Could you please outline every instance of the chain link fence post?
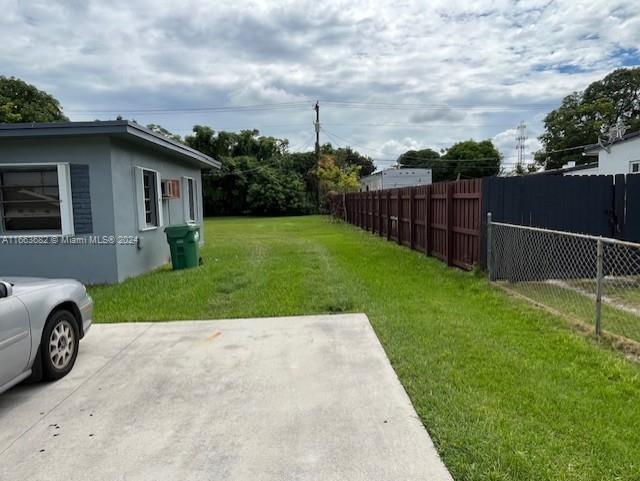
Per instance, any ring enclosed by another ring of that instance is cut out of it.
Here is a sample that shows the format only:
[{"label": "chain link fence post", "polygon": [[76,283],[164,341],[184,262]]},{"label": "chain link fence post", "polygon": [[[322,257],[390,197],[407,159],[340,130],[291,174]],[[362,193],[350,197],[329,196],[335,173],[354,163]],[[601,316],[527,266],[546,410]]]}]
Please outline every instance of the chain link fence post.
[{"label": "chain link fence post", "polygon": [[601,324],[602,302],[603,276],[603,243],[602,239],[598,239],[597,242],[596,269],[596,292],[595,315],[595,333],[598,338],[601,334]]},{"label": "chain link fence post", "polygon": [[490,211],[487,215],[487,234],[486,238],[487,248],[487,268],[490,282],[496,280],[492,258],[492,215]]},{"label": "chain link fence post", "polygon": [[570,319],[573,324],[593,334],[599,339],[612,335],[623,339],[624,349],[632,349],[640,354],[640,244],[616,239],[534,227],[496,222],[487,215],[487,261],[486,266],[490,280],[505,289],[528,299]]}]

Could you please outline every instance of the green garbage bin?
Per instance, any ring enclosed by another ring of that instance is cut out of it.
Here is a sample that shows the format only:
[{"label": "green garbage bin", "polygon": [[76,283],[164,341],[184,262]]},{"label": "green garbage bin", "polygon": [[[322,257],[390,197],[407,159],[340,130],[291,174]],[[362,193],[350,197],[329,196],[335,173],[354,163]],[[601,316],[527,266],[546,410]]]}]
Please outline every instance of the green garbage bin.
[{"label": "green garbage bin", "polygon": [[173,269],[176,270],[197,267],[200,262],[199,251],[200,229],[199,225],[189,223],[169,226],[164,229],[170,248],[171,258]]}]

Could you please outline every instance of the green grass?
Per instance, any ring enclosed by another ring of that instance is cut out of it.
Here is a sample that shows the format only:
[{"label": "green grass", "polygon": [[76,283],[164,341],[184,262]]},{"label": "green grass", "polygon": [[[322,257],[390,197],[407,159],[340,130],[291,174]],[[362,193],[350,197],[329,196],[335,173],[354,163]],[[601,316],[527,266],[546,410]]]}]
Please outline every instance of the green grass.
[{"label": "green grass", "polygon": [[102,322],[285,315],[351,311],[367,313],[399,377],[455,480],[640,480],[640,367],[572,332],[562,320],[511,297],[494,288],[478,275],[448,268],[440,262],[381,239],[349,225],[331,223],[324,217],[213,219],[206,222],[206,245],[203,251],[204,267],[176,273],[165,269],[110,287],[90,288],[96,304],[96,320]]},{"label": "green grass", "polygon": [[[581,322],[586,326],[593,328],[595,320],[595,299],[576,290],[542,282],[525,282],[515,283],[503,282],[505,287],[535,301],[554,309]],[[640,316],[624,310],[609,302],[602,302],[601,325],[603,330],[614,335],[625,337],[640,343]],[[615,290],[615,297],[605,290],[605,296],[632,308],[639,307],[627,301],[638,295],[631,292],[631,288]],[[596,290],[592,283],[572,281],[567,285],[571,285],[578,289],[583,289],[587,294]]]},{"label": "green grass", "polygon": [[[606,277],[603,282],[603,295],[612,299],[630,308],[640,310],[640,280],[636,277]],[[595,278],[588,280],[578,280],[570,281],[569,284],[591,293],[595,292],[596,288]]]}]

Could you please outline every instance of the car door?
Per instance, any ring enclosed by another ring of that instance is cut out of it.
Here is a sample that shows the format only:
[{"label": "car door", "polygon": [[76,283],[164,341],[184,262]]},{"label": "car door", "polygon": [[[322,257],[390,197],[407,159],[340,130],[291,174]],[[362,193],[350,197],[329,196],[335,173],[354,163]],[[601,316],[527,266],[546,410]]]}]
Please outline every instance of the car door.
[{"label": "car door", "polygon": [[31,347],[31,337],[29,320],[27,310],[20,300],[13,296],[0,297],[0,387],[25,371],[27,367],[30,355]]}]

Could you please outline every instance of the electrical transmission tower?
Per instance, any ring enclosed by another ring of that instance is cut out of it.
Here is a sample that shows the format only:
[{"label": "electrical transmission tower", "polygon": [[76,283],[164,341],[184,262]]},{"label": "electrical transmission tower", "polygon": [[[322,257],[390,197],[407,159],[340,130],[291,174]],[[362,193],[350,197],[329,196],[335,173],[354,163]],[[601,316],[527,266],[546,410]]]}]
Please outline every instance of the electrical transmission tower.
[{"label": "electrical transmission tower", "polygon": [[516,140],[517,162],[517,168],[519,172],[524,168],[525,158],[525,143],[527,139],[526,129],[526,125],[522,120],[518,125],[516,129]]}]

